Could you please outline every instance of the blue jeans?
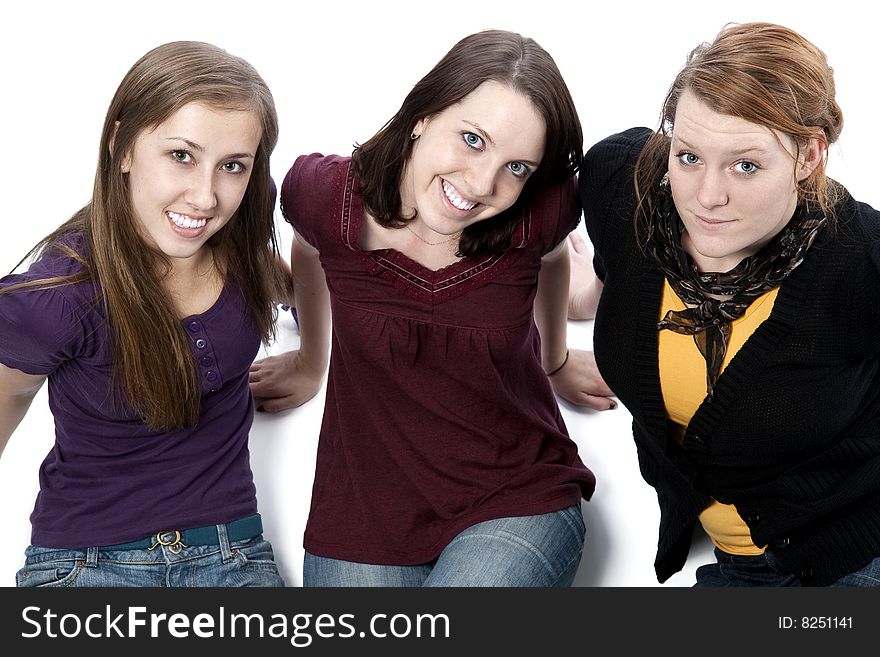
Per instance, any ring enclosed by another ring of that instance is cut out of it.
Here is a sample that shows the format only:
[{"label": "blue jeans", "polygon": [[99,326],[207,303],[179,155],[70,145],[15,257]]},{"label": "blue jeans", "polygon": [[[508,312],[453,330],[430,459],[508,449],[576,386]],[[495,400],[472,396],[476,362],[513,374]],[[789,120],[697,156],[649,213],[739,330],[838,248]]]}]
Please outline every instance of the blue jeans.
[{"label": "blue jeans", "polygon": [[541,515],[503,518],[478,523],[461,532],[447,545],[436,559],[428,563],[414,566],[381,565],[357,563],[321,557],[305,552],[302,584],[307,587],[559,587],[570,586],[578,569],[584,544],[585,528],[579,504],[560,511]]},{"label": "blue jeans", "polygon": [[150,549],[105,550],[94,547],[82,549],[57,549],[31,546],[27,548],[25,565],[16,575],[16,585],[20,587],[239,587],[246,586],[269,587],[283,587],[284,583],[275,563],[271,545],[260,536],[244,540],[230,542],[225,533],[220,531],[217,544],[185,547],[176,552],[163,545]]},{"label": "blue jeans", "polygon": [[[793,575],[780,572],[771,553],[767,552],[761,555],[750,556],[732,555],[715,548],[717,563],[700,566],[696,571],[696,580],[695,587],[739,587],[754,586],[797,587],[801,586],[800,581]],[[837,580],[830,585],[834,587],[880,587],[880,556],[864,567]]]}]

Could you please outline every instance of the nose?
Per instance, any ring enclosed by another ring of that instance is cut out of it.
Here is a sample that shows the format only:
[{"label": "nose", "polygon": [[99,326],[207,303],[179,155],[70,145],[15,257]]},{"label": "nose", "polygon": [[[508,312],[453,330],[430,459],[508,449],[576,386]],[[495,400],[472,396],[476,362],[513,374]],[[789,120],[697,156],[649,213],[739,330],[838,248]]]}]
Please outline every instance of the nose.
[{"label": "nose", "polygon": [[727,184],[723,172],[707,170],[703,174],[697,192],[697,200],[706,210],[725,205],[728,200]]},{"label": "nose", "polygon": [[491,196],[494,192],[497,176],[496,170],[493,166],[477,165],[470,168],[465,177],[465,182],[467,185],[466,193],[478,197],[486,197]]},{"label": "nose", "polygon": [[187,202],[197,209],[205,211],[213,209],[216,205],[216,194],[214,172],[209,170],[194,172],[190,180],[186,195]]}]

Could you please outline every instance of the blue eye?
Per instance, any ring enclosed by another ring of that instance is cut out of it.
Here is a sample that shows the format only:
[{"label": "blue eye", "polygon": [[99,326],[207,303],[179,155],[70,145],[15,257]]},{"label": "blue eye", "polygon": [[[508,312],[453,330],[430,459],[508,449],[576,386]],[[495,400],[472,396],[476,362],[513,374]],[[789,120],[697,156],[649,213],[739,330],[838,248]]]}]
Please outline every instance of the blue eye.
[{"label": "blue eye", "polygon": [[739,172],[748,175],[754,174],[759,168],[758,165],[753,162],[749,161],[740,161],[735,166]]},{"label": "blue eye", "polygon": [[483,143],[482,138],[478,135],[474,133],[470,132],[463,132],[463,138],[466,144],[471,147],[478,149],[482,147]]},{"label": "blue eye", "polygon": [[700,161],[699,157],[692,153],[688,152],[684,152],[676,155],[676,158],[684,165],[689,166],[697,165]]},{"label": "blue eye", "polygon": [[531,172],[530,168],[525,164],[519,161],[515,161],[508,164],[508,168],[515,177],[520,178],[524,178],[528,176]]}]

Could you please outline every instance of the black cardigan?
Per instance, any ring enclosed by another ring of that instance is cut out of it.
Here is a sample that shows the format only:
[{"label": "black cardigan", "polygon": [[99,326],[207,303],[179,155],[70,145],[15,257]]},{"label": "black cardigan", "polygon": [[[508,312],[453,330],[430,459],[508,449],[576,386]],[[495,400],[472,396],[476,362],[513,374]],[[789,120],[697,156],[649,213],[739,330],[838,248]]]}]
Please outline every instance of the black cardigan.
[{"label": "black cardigan", "polygon": [[594,327],[593,347],[602,376],[632,415],[641,474],[657,491],[661,514],[655,571],[661,583],[684,566],[699,512],[713,499],[734,504],[750,529],[754,544],[770,549],[784,571],[795,574],[804,585],[826,585],[880,557],[880,231],[880,213],[846,195],[839,207],[837,231],[823,230],[801,264],[781,286],[770,316],[749,338],[718,379],[713,398],[704,400],[691,420],[681,446],[669,435],[659,379],[657,327],[664,276],[638,248],[633,225],[635,203],[632,174],[636,159],[651,130],[637,127],[605,139],[588,151],[579,179],[587,229],[594,247],[596,272],[605,283]]}]

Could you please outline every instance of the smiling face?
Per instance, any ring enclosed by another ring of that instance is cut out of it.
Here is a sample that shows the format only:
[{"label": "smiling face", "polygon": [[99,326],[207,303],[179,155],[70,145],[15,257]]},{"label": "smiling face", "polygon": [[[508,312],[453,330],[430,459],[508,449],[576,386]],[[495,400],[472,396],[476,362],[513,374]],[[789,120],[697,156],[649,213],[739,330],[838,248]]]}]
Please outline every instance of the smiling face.
[{"label": "smiling face", "polygon": [[790,137],[744,119],[717,113],[690,91],[685,91],[680,98],[676,111],[669,158],[669,181],[675,205],[684,225],[682,244],[702,272],[729,272],[743,259],[756,253],[788,224],[798,203],[797,182],[809,176],[819,161],[822,151],[817,141],[811,140],[795,163],[796,145]]},{"label": "smiling face", "polygon": [[531,101],[519,92],[493,81],[483,83],[461,101],[436,114],[419,121],[412,132],[418,136],[404,172],[400,188],[403,216],[418,215],[413,224],[425,238],[455,234],[471,224],[495,216],[512,206],[518,198],[528,178],[538,167],[543,156],[546,130],[544,121]]},{"label": "smiling face", "polygon": [[259,115],[252,111],[216,110],[196,102],[183,107],[161,124],[138,135],[131,151],[123,160],[123,170],[128,171],[131,205],[142,237],[149,247],[170,259],[173,266],[183,260],[205,255],[204,244],[229,221],[240,205],[249,181],[262,131]]}]

